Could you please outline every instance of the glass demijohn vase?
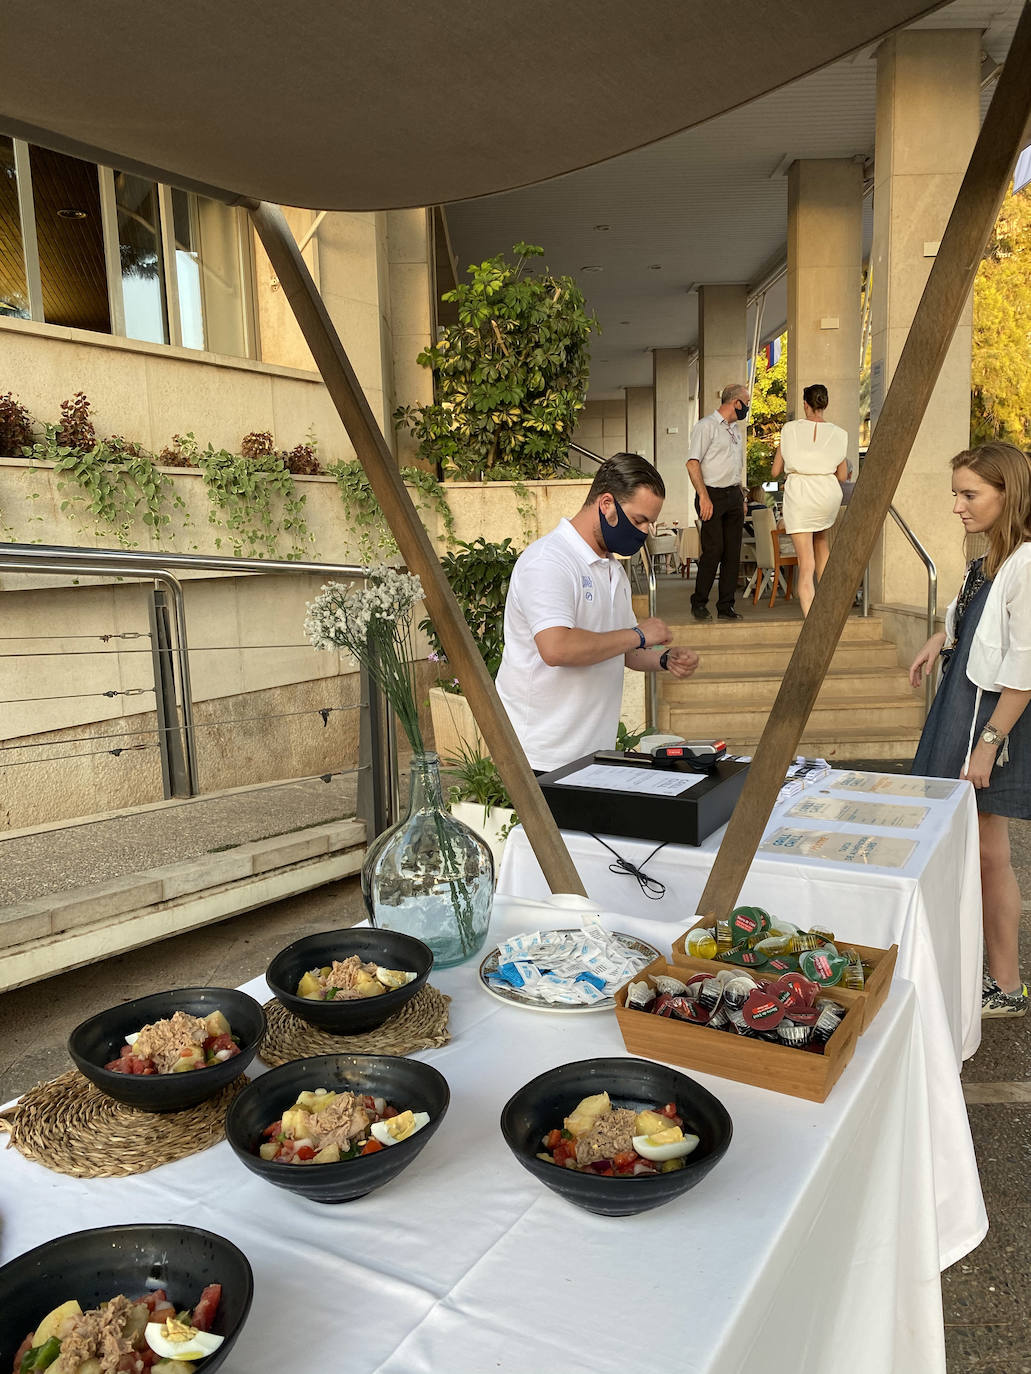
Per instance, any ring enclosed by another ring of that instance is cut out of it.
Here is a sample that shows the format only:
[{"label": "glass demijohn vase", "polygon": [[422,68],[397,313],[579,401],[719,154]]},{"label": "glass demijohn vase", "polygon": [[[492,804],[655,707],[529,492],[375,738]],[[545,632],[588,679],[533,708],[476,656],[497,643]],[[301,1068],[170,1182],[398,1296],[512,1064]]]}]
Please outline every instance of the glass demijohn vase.
[{"label": "glass demijohn vase", "polygon": [[409,810],[404,819],[378,836],[368,847],[361,874],[363,895],[372,925],[417,937],[431,948],[437,969],[458,965],[479,952],[486,940],[494,891],[494,865],[490,848],[478,835],[446,810],[442,794],[439,761],[436,753],[416,753],[412,756]]}]

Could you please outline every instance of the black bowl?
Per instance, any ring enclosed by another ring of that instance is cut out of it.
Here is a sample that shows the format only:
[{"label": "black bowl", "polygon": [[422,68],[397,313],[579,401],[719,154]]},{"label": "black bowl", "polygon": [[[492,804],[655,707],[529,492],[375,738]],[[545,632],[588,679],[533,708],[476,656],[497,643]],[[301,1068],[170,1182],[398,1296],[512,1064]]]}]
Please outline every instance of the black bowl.
[{"label": "black bowl", "polygon": [[[436,1131],[447,1110],[451,1096],[446,1079],[427,1063],[402,1057],[345,1054],[320,1056],[291,1062],[260,1076],[233,1101],[226,1116],[226,1136],[241,1163],[264,1181],[324,1204],[352,1201],[388,1183],[410,1165]],[[302,1166],[265,1161],[257,1154],[266,1128],[294,1104],[300,1092],[319,1089],[348,1090],[383,1098],[400,1110],[427,1111],[431,1121],[410,1138],[372,1154],[339,1163]]]},{"label": "black bowl", "polygon": [[[729,1147],[732,1134],[732,1120],[721,1102],[693,1079],[671,1067],[648,1060],[624,1057],[591,1059],[559,1066],[538,1076],[516,1092],[502,1110],[501,1129],[507,1144],[523,1167],[564,1199],[593,1213],[609,1216],[631,1215],[663,1205],[696,1186],[717,1163]],[[680,1171],[629,1178],[609,1177],[563,1168],[536,1158],[545,1135],[563,1121],[583,1098],[607,1090],[614,1104],[640,1111],[674,1102],[686,1133],[699,1135],[699,1144]]]},{"label": "black bowl", "polygon": [[206,1284],[221,1283],[223,1293],[211,1329],[226,1338],[216,1352],[205,1359],[199,1368],[210,1374],[224,1363],[243,1325],[251,1304],[253,1289],[252,1269],[243,1253],[227,1240],[211,1232],[177,1224],[137,1224],[106,1227],[64,1235],[28,1251],[0,1268],[0,1370],[9,1371],[22,1341],[59,1302],[75,1297],[85,1311],[121,1293],[133,1300],[161,1286],[177,1310],[194,1308]]},{"label": "black bowl", "polygon": [[[433,952],[420,940],[400,933],[371,927],[360,927],[324,932],[298,940],[276,955],[268,967],[266,979],[275,997],[287,1010],[308,1023],[331,1034],[345,1036],[369,1031],[381,1025],[415,995],[425,983],[433,963]],[[404,987],[387,991],[372,998],[322,1001],[297,996],[296,989],[304,973],[352,955],[358,955],[362,960],[396,970],[416,972],[418,976]]]},{"label": "black bowl", "polygon": [[[73,1030],[68,1041],[68,1051],[79,1070],[113,1100],[150,1112],[161,1113],[181,1111],[208,1099],[241,1075],[254,1056],[265,1032],[265,1015],[259,1003],[247,994],[229,988],[186,988],[170,990],[129,1001],[89,1018]],[[240,1044],[240,1054],[223,1063],[182,1073],[133,1076],[106,1069],[103,1065],[118,1057],[127,1035],[179,1011],[202,1017],[218,1009],[223,1012]]]}]

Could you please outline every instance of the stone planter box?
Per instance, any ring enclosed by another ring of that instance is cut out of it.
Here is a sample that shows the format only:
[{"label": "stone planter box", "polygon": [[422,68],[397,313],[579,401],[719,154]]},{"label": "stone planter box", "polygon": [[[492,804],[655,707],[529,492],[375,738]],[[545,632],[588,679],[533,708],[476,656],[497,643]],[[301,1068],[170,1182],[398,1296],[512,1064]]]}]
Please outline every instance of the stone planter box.
[{"label": "stone planter box", "polygon": [[464,696],[446,692],[442,687],[432,687],[429,692],[430,708],[435,750],[445,765],[448,761],[460,758],[464,752],[488,753],[483,737],[475,721],[471,707]]}]

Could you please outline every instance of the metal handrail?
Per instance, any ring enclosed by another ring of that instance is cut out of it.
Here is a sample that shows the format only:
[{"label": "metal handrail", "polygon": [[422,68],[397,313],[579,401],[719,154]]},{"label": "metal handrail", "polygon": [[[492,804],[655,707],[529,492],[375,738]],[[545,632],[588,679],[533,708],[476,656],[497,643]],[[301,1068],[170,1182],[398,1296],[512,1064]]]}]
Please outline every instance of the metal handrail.
[{"label": "metal handrail", "polygon": [[602,456],[574,442],[570,441],[568,445],[569,449],[599,464],[603,463],[605,460]]},{"label": "metal handrail", "polygon": [[[188,571],[260,575],[310,574],[360,578],[367,574],[362,565],[173,553],[169,552],[79,548],[72,546],[27,545],[0,542],[0,571],[22,573],[29,571],[86,576],[123,577],[161,581],[170,593],[175,619],[176,652],[182,695],[182,727],[186,748],[189,795],[198,794],[198,775],[183,586],[177,574]],[[389,711],[386,722],[386,739],[390,761],[387,771],[387,813],[396,818],[398,791],[396,776],[396,748]],[[374,689],[369,685],[370,706]],[[381,811],[378,798],[372,802]],[[374,781],[380,775],[374,767]]]},{"label": "metal handrail", "polygon": [[[933,559],[895,507],[891,505],[888,512],[923,563],[927,572],[927,638],[934,636],[937,616],[937,570]],[[934,675],[928,672],[925,676],[925,715],[929,710],[934,694]]]}]

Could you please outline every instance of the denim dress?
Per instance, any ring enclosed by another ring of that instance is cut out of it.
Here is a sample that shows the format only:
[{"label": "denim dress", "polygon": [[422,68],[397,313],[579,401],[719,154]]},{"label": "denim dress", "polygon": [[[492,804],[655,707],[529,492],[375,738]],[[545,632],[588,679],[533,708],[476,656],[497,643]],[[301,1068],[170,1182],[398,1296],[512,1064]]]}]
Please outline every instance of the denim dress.
[{"label": "denim dress", "polygon": [[[955,647],[943,653],[941,679],[916,751],[911,773],[929,777],[958,778],[964,766],[978,689],[965,674],[969,653],[992,583],[983,577],[981,558],[970,564],[957,607]],[[993,766],[989,788],[974,790],[978,811],[1014,818],[1031,819],[1031,707],[1019,719],[1009,734],[1009,762]],[[974,739],[975,743],[999,701],[999,692],[982,691]]]}]

